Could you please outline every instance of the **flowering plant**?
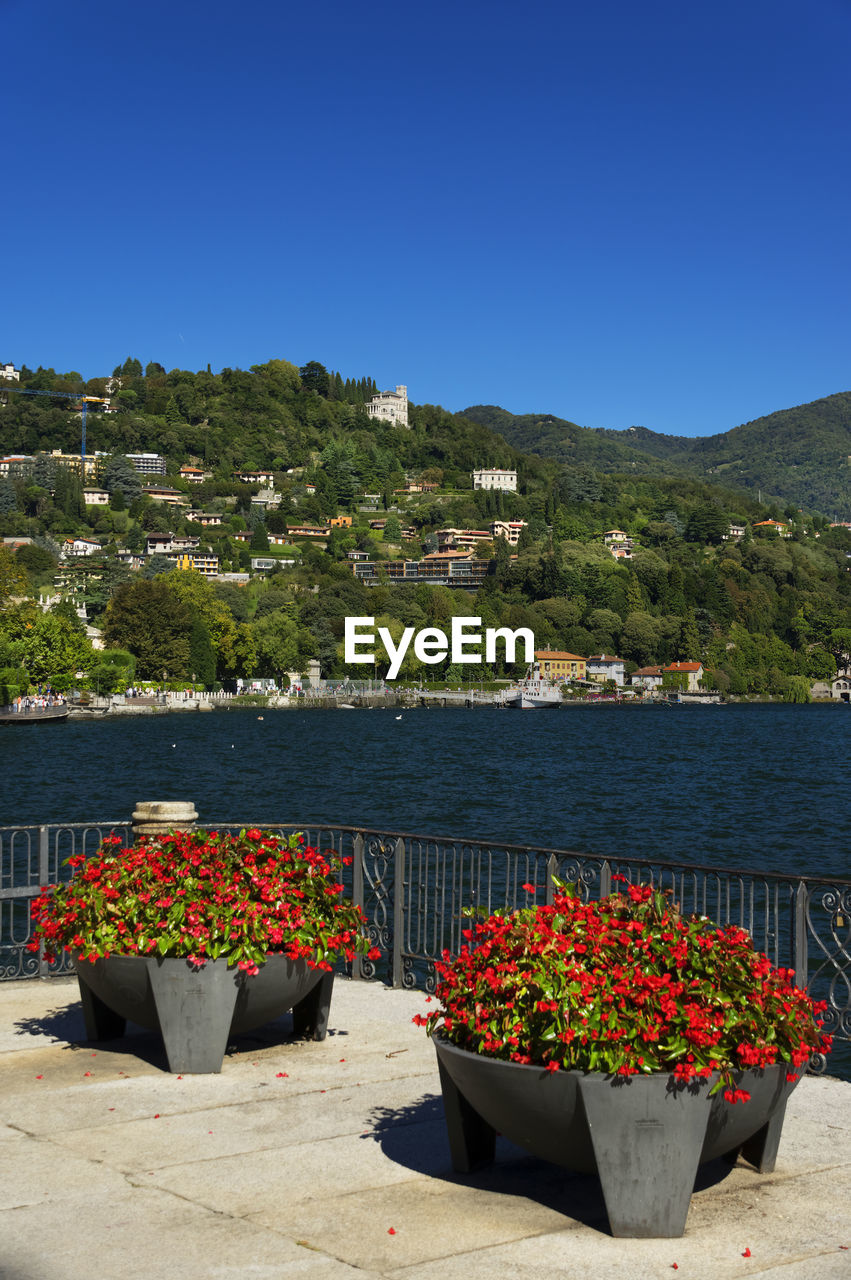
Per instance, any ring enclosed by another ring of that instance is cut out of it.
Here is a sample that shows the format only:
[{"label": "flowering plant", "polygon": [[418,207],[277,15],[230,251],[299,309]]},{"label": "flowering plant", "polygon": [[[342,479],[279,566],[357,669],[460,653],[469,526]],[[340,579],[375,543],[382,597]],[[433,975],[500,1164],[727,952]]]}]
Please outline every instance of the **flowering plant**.
[{"label": "flowering plant", "polygon": [[181,957],[199,966],[222,955],[252,975],[269,953],[281,953],[328,971],[334,958],[370,953],[362,911],[341,896],[343,887],[337,877],[344,860],[305,845],[302,836],[281,837],[252,827],[236,836],[209,831],[176,831],[157,838],[142,838],[133,848],[122,848],[119,836],[107,836],[93,857],[74,856],[66,861],[74,870],[70,882],[45,888],[31,909],[36,928],[29,948],[36,951],[43,942],[47,957],[53,961],[63,947],[90,961],[112,954]]},{"label": "flowering plant", "polygon": [[725,1087],[728,1101],[745,1101],[750,1095],[734,1087],[733,1072],[784,1062],[801,1069],[813,1053],[829,1051],[830,1037],[821,1035],[818,1015],[825,1009],[794,984],[793,971],[773,968],[768,958],[753,951],[751,937],[737,926],[718,927],[704,917],[682,915],[666,895],[648,886],[628,886],[597,902],[583,902],[574,887],[557,881],[553,904],[494,914],[464,932],[468,942],[454,959],[447,951],[438,966],[437,997],[443,1007],[413,1020],[464,1049],[491,1057],[557,1070],[597,1071],[622,1076],[666,1071],[683,1083],[720,1073],[712,1091]]}]

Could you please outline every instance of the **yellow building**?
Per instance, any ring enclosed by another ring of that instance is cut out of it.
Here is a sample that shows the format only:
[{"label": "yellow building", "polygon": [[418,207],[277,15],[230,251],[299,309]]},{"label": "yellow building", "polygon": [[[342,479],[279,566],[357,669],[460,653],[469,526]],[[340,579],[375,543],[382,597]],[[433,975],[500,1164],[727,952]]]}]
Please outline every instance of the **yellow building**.
[{"label": "yellow building", "polygon": [[577,655],[566,652],[541,650],[535,652],[535,660],[539,665],[541,677],[553,680],[586,680],[586,659]]},{"label": "yellow building", "polygon": [[219,567],[219,561],[218,556],[194,551],[183,553],[177,556],[177,568],[181,570],[194,570],[203,576],[210,577],[218,577]]}]

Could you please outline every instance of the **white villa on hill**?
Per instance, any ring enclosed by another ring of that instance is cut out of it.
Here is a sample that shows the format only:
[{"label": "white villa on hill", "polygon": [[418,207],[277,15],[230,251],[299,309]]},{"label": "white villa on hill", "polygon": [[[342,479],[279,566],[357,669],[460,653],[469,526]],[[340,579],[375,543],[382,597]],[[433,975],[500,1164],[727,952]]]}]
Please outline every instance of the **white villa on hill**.
[{"label": "white villa on hill", "polygon": [[511,470],[488,468],[472,471],[473,490],[499,490],[517,492],[517,472]]},{"label": "white villa on hill", "polygon": [[388,390],[380,392],[366,404],[367,413],[372,418],[386,421],[399,426],[408,427],[408,408],[407,387],[403,385],[397,385],[395,392]]}]

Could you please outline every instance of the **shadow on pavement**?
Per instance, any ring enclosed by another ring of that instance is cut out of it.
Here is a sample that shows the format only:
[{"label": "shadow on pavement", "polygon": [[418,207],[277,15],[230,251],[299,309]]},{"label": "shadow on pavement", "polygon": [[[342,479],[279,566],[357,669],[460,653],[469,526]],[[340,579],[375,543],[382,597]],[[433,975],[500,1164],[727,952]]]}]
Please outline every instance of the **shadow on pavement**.
[{"label": "shadow on pavement", "polygon": [[[568,1169],[532,1157],[504,1139],[498,1137],[494,1164],[469,1174],[456,1173],[452,1168],[441,1097],[437,1093],[404,1107],[377,1107],[370,1115],[373,1128],[362,1140],[378,1142],[386,1158],[418,1174],[423,1174],[451,1184],[507,1195],[522,1196],[604,1234],[611,1234],[599,1178],[595,1175],[573,1173]],[[729,1176],[732,1166],[722,1158],[699,1167],[694,1189],[698,1193],[716,1185]]]}]

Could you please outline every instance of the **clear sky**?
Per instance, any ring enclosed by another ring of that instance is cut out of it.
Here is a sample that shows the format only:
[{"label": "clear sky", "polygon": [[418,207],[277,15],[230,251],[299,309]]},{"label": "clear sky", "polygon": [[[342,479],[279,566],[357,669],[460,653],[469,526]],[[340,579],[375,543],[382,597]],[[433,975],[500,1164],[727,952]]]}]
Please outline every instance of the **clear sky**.
[{"label": "clear sky", "polygon": [[112,0],[0,0],[3,53],[0,98],[4,128],[0,360],[102,376],[130,355],[171,368],[244,367],[280,356],[299,364],[315,359],[349,377],[374,376],[381,387],[407,383],[411,399],[456,409],[486,401],[516,412],[550,412],[589,426],[707,435],[779,409],[851,388],[851,147],[851,0],[720,0],[699,6],[678,0],[433,1],[343,0],[117,4]]}]

